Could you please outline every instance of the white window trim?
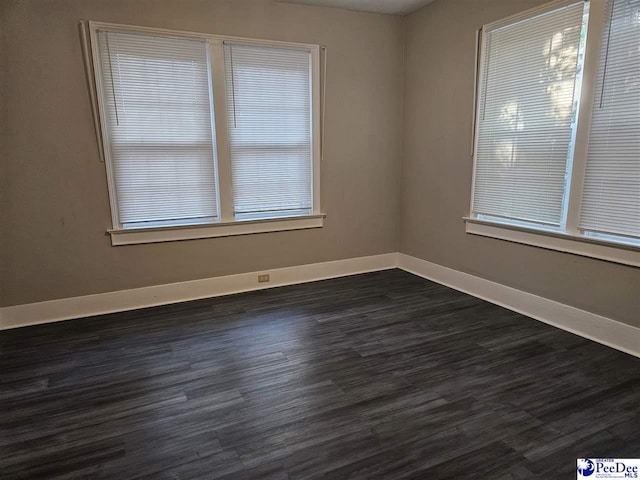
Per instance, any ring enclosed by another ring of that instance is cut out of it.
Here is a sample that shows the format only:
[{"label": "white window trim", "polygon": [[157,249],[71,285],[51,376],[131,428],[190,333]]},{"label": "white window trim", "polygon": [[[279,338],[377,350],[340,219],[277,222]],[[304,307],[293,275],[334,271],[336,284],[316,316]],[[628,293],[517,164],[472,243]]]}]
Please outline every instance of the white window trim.
[{"label": "white window trim", "polygon": [[[580,214],[582,190],[584,183],[595,86],[599,65],[601,40],[605,24],[607,0],[589,0],[589,15],[579,112],[572,168],[571,182],[568,195],[568,207],[565,231],[551,231],[491,221],[475,217],[472,213],[462,218],[466,223],[466,233],[504,240],[613,262],[633,266],[640,267],[640,247],[612,242],[582,235],[578,227]],[[485,32],[489,29],[523,20],[560,7],[577,3],[577,0],[558,0],[497,21],[483,26],[478,32],[476,47],[476,56],[472,139],[473,177],[469,212],[473,212],[473,204],[476,166],[475,155],[478,140],[477,127],[479,121],[478,92],[482,85],[481,73],[484,68],[484,57],[481,53],[485,48],[486,37]]]},{"label": "white window trim", "polygon": [[296,230],[319,228],[323,227],[325,214],[292,217],[252,220],[237,220],[230,222],[221,222],[191,225],[143,228],[133,228],[114,230],[109,230],[113,247],[114,246],[187,240],[222,237],[262,233]]},{"label": "white window trim", "polygon": [[[82,23],[84,33],[88,29],[90,45],[83,45],[94,67],[86,66],[90,79],[91,98],[97,101],[96,131],[101,157],[105,163],[112,221],[112,228],[108,230],[113,246],[121,245],[172,241],[315,228],[322,228],[325,216],[321,208],[320,186],[321,142],[321,120],[320,49],[321,45],[219,35],[90,21]],[[219,211],[219,221],[205,224],[144,228],[124,228],[118,217],[117,199],[111,158],[109,134],[104,134],[104,126],[108,125],[104,105],[102,74],[99,59],[97,35],[100,29],[116,32],[202,40],[207,41],[211,63],[211,80],[214,92],[212,116],[217,129],[214,133],[217,150],[217,163],[216,176],[218,181]],[[253,220],[235,220],[233,213],[231,166],[227,120],[226,97],[226,84],[224,76],[224,42],[229,42],[300,49],[311,53],[312,103],[311,131],[313,154],[312,207],[310,215]],[[83,43],[87,41],[84,34]]]},{"label": "white window trim", "polygon": [[589,257],[632,266],[640,267],[640,249],[633,246],[616,244],[602,240],[582,236],[578,237],[562,232],[546,231],[482,220],[468,217],[463,217],[466,224],[466,233],[503,240],[547,249]]}]

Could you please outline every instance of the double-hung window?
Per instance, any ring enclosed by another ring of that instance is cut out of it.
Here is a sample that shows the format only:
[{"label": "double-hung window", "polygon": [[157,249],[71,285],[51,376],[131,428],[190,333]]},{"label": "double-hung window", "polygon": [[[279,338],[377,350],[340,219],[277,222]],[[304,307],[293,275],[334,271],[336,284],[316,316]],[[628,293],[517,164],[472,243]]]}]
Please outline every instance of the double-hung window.
[{"label": "double-hung window", "polygon": [[319,95],[319,46],[260,41],[89,22],[100,130],[108,180],[113,226],[110,231],[113,244],[141,243],[317,227],[322,225],[319,195],[320,128]]},{"label": "double-hung window", "polygon": [[568,0],[555,2],[483,27],[480,42],[474,144],[474,174],[471,214],[467,219],[467,232],[635,265],[640,263],[640,0]]}]

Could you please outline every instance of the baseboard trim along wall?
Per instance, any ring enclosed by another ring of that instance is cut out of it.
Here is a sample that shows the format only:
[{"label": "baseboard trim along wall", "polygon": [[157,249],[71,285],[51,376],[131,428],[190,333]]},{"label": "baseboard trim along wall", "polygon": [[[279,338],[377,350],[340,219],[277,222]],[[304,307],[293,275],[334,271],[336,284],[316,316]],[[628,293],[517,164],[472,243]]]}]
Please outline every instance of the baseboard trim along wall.
[{"label": "baseboard trim along wall", "polygon": [[[375,271],[397,268],[522,314],[556,327],[630,354],[640,358],[640,329],[608,318],[513,288],[404,254],[389,253],[384,254],[260,271],[89,295],[0,308],[0,330],[143,308],[314,281]],[[269,283],[258,283],[257,275],[270,274]]]},{"label": "baseboard trim along wall", "polygon": [[[384,254],[260,271],[124,290],[6,307],[0,308],[0,330],[130,310],[257,290],[388,269],[397,268],[397,253]],[[269,274],[271,280],[267,283],[258,283],[257,276],[262,274]]]},{"label": "baseboard trim along wall", "polygon": [[427,279],[522,314],[564,330],[635,356],[640,357],[640,329],[596,314],[494,282],[404,254],[398,254],[398,268]]}]

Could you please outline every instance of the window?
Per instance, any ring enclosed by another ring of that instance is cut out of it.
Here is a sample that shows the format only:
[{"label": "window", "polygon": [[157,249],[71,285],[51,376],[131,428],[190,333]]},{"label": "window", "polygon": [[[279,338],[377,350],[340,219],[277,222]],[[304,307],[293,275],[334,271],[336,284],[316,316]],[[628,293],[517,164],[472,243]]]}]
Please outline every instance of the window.
[{"label": "window", "polygon": [[551,248],[636,265],[640,264],[640,71],[640,0],[594,0],[587,2],[573,0],[556,2],[483,27],[479,59],[474,149],[474,177],[471,214],[467,220],[467,232]]},{"label": "window", "polygon": [[319,46],[258,41],[103,24],[90,22],[90,29],[96,90],[113,220],[112,244],[141,243],[316,227],[323,225],[319,201]]},{"label": "window", "polygon": [[619,240],[637,244],[640,237],[640,0],[615,0],[610,3],[606,25],[603,35],[595,92],[585,176],[579,228],[587,235],[613,238],[617,236]]},{"label": "window", "polygon": [[312,207],[312,162],[310,84],[309,53],[305,51],[287,50],[259,46],[230,44],[225,45],[226,79],[232,173],[233,182],[234,212],[236,218],[258,218],[270,215],[288,215],[310,214]]}]

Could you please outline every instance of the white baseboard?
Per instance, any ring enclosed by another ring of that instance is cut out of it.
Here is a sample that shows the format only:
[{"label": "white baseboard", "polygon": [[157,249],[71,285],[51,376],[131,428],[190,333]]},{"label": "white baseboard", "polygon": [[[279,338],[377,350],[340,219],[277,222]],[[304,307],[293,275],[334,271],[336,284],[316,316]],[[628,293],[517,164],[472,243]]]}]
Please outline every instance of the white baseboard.
[{"label": "white baseboard", "polygon": [[[129,310],[231,294],[313,281],[393,268],[397,267],[397,253],[384,254],[275,269],[146,287],[19,305],[0,308],[0,330]],[[257,283],[257,274],[270,274],[269,283]]]},{"label": "white baseboard", "polygon": [[[40,302],[6,307],[0,307],[0,330],[149,307],[307,282],[387,269],[398,268],[508,309],[635,356],[640,357],[640,329],[605,317],[465,273],[404,254],[389,253],[385,254],[217,277]],[[257,274],[270,274],[270,283],[257,283]]]},{"label": "white baseboard", "polygon": [[640,357],[640,329],[605,317],[481,278],[404,254],[398,254],[398,267],[406,271],[484,300],[586,338],[635,356]]}]

